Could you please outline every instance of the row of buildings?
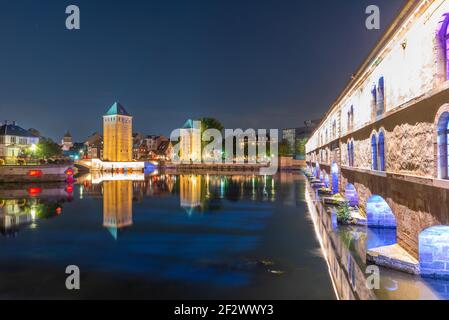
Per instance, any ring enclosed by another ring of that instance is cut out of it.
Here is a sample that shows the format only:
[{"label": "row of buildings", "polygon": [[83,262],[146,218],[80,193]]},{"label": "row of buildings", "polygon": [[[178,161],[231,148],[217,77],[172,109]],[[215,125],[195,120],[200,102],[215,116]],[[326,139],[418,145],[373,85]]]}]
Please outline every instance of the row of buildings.
[{"label": "row of buildings", "polygon": [[[100,159],[104,161],[117,162],[145,161],[154,160],[170,160],[173,156],[173,146],[168,137],[160,135],[145,135],[141,133],[133,133],[133,118],[120,103],[115,102],[103,117],[103,134],[96,132],[91,135],[83,142],[75,143],[70,132],[66,132],[61,141],[60,145],[64,155],[74,160],[87,159]],[[39,142],[40,135],[35,129],[26,130],[20,127],[14,122],[10,123],[6,122],[0,128],[0,158],[4,162],[12,162],[23,154],[34,149]],[[180,160],[184,162],[200,162],[202,158],[202,130],[200,121],[187,120],[181,129],[180,140]],[[282,139],[287,141],[291,151],[289,155],[299,160],[304,160],[305,154],[305,142],[318,121],[306,121],[304,127],[282,130]],[[266,141],[259,141],[257,136],[253,138],[258,141],[250,141],[250,138],[246,137],[237,142],[247,149],[256,144],[258,148],[261,143],[271,143],[268,136]],[[250,159],[245,155],[239,155],[246,160],[266,160],[270,158],[267,154],[263,155],[258,154],[258,159]],[[210,155],[213,159],[221,158],[221,155]]]},{"label": "row of buildings", "polygon": [[[172,158],[173,147],[169,138],[161,135],[145,135],[141,133],[133,133],[133,118],[120,103],[115,102],[103,117],[103,134],[96,132],[91,135],[83,142],[74,142],[70,132],[66,132],[61,140],[60,146],[64,156],[69,157],[73,160],[90,159],[100,159],[106,162],[125,162],[159,160],[166,161]],[[40,139],[40,133],[33,129],[25,130],[14,122],[5,121],[0,127],[0,164],[11,163],[16,163],[19,158],[35,151]],[[195,161],[201,158],[201,131],[199,122],[188,120],[183,128],[184,135],[181,139],[181,157],[186,161]]]},{"label": "row of buildings", "polygon": [[[388,252],[388,247],[394,247],[396,252],[404,251],[401,257],[407,257],[420,273],[426,275],[449,277],[449,80],[449,0],[409,0],[395,20],[327,112],[307,143],[306,148],[308,165],[313,166],[316,177],[329,182],[333,191],[344,194],[347,189],[354,193],[359,206],[366,211],[368,228],[396,229],[396,236],[383,244],[378,252]],[[389,257],[395,267],[401,268],[401,262]]]},{"label": "row of buildings", "polygon": [[172,146],[168,138],[161,135],[145,135],[141,133],[133,133],[132,126],[133,117],[127,111],[120,103],[115,102],[103,117],[103,134],[96,132],[91,135],[82,143],[73,143],[73,139],[69,131],[65,134],[61,142],[62,148],[65,154],[75,160],[82,159],[100,159],[105,161],[122,162],[158,160],[168,160],[170,157]]},{"label": "row of buildings", "polygon": [[309,120],[304,122],[304,126],[301,127],[284,129],[282,131],[282,140],[287,141],[289,146],[289,154],[286,156],[290,156],[297,160],[306,160],[306,144],[308,140],[313,132],[316,126],[319,124],[320,120]]}]

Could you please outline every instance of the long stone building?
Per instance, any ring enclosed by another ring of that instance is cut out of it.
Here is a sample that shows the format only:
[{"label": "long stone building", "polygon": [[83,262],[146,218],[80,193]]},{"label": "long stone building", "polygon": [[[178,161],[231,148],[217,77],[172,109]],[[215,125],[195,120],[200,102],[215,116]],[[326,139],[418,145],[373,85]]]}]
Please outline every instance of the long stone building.
[{"label": "long stone building", "polygon": [[376,243],[381,247],[396,246],[396,253],[401,250],[405,252],[392,258],[398,259],[408,255],[412,258],[395,264],[400,268],[408,263],[416,265],[410,269],[427,276],[449,277],[449,0],[412,0],[407,2],[395,20],[338,97],[328,110],[306,145],[308,165],[313,166],[316,176],[328,184],[333,193],[350,193],[356,195],[354,200],[366,213],[368,227],[393,231],[395,236],[382,238]]}]

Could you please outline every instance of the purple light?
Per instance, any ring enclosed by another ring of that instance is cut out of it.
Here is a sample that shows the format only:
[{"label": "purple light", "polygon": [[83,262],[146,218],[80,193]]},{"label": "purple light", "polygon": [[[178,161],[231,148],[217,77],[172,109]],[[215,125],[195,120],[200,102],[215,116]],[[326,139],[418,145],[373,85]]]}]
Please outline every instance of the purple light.
[{"label": "purple light", "polygon": [[331,167],[332,186],[332,192],[333,194],[337,194],[339,191],[339,172],[338,165],[334,162]]},{"label": "purple light", "polygon": [[359,205],[358,195],[354,185],[350,184],[349,183],[346,187],[345,192],[345,196],[348,201],[350,206],[354,207]]}]

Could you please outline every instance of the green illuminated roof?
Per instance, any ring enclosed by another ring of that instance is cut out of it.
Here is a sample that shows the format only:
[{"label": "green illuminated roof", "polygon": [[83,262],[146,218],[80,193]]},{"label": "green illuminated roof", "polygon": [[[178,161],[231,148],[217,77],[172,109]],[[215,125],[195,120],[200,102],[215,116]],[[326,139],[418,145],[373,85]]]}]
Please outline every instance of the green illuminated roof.
[{"label": "green illuminated roof", "polygon": [[199,121],[195,121],[191,119],[190,119],[186,121],[182,128],[185,129],[200,129],[200,127],[198,127],[198,125]]},{"label": "green illuminated roof", "polygon": [[131,116],[121,104],[117,102],[115,102],[110,108],[106,114],[107,115],[118,115]]},{"label": "green illuminated roof", "polygon": [[118,236],[118,231],[116,227],[109,227],[107,228],[110,233],[115,240],[117,240]]}]

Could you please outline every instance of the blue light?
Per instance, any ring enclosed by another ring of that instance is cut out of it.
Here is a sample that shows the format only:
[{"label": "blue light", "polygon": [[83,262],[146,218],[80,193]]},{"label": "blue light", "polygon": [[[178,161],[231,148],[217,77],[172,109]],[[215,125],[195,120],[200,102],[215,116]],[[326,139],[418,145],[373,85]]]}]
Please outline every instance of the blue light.
[{"label": "blue light", "polygon": [[147,162],[145,162],[144,165],[144,174],[149,174],[153,173],[156,169],[156,166],[154,164]]},{"label": "blue light", "polygon": [[326,188],[329,188],[330,184],[330,181],[329,176],[330,175],[326,174],[324,179],[324,183]]},{"label": "blue light", "polygon": [[421,275],[425,277],[429,277],[449,279],[449,226],[435,226],[422,231],[419,237],[419,252]]},{"label": "blue light", "polygon": [[366,206],[367,220],[369,227],[380,228],[387,228],[396,229],[396,219],[391,209],[384,199],[377,195],[373,195],[368,201]]},{"label": "blue light", "polygon": [[332,179],[332,192],[333,194],[337,194],[339,191],[339,172],[338,165],[334,162],[331,167]]},{"label": "blue light", "polygon": [[368,228],[367,233],[367,248],[368,250],[380,247],[393,245],[397,243],[397,238],[396,229],[386,228]]},{"label": "blue light", "polygon": [[372,137],[371,142],[371,146],[372,164],[372,169],[374,170],[378,170],[377,159],[377,136],[374,134]]},{"label": "blue light", "polygon": [[359,204],[358,195],[354,185],[350,184],[349,183],[346,187],[345,194],[346,199],[349,201],[349,205],[353,207],[358,206]]}]

